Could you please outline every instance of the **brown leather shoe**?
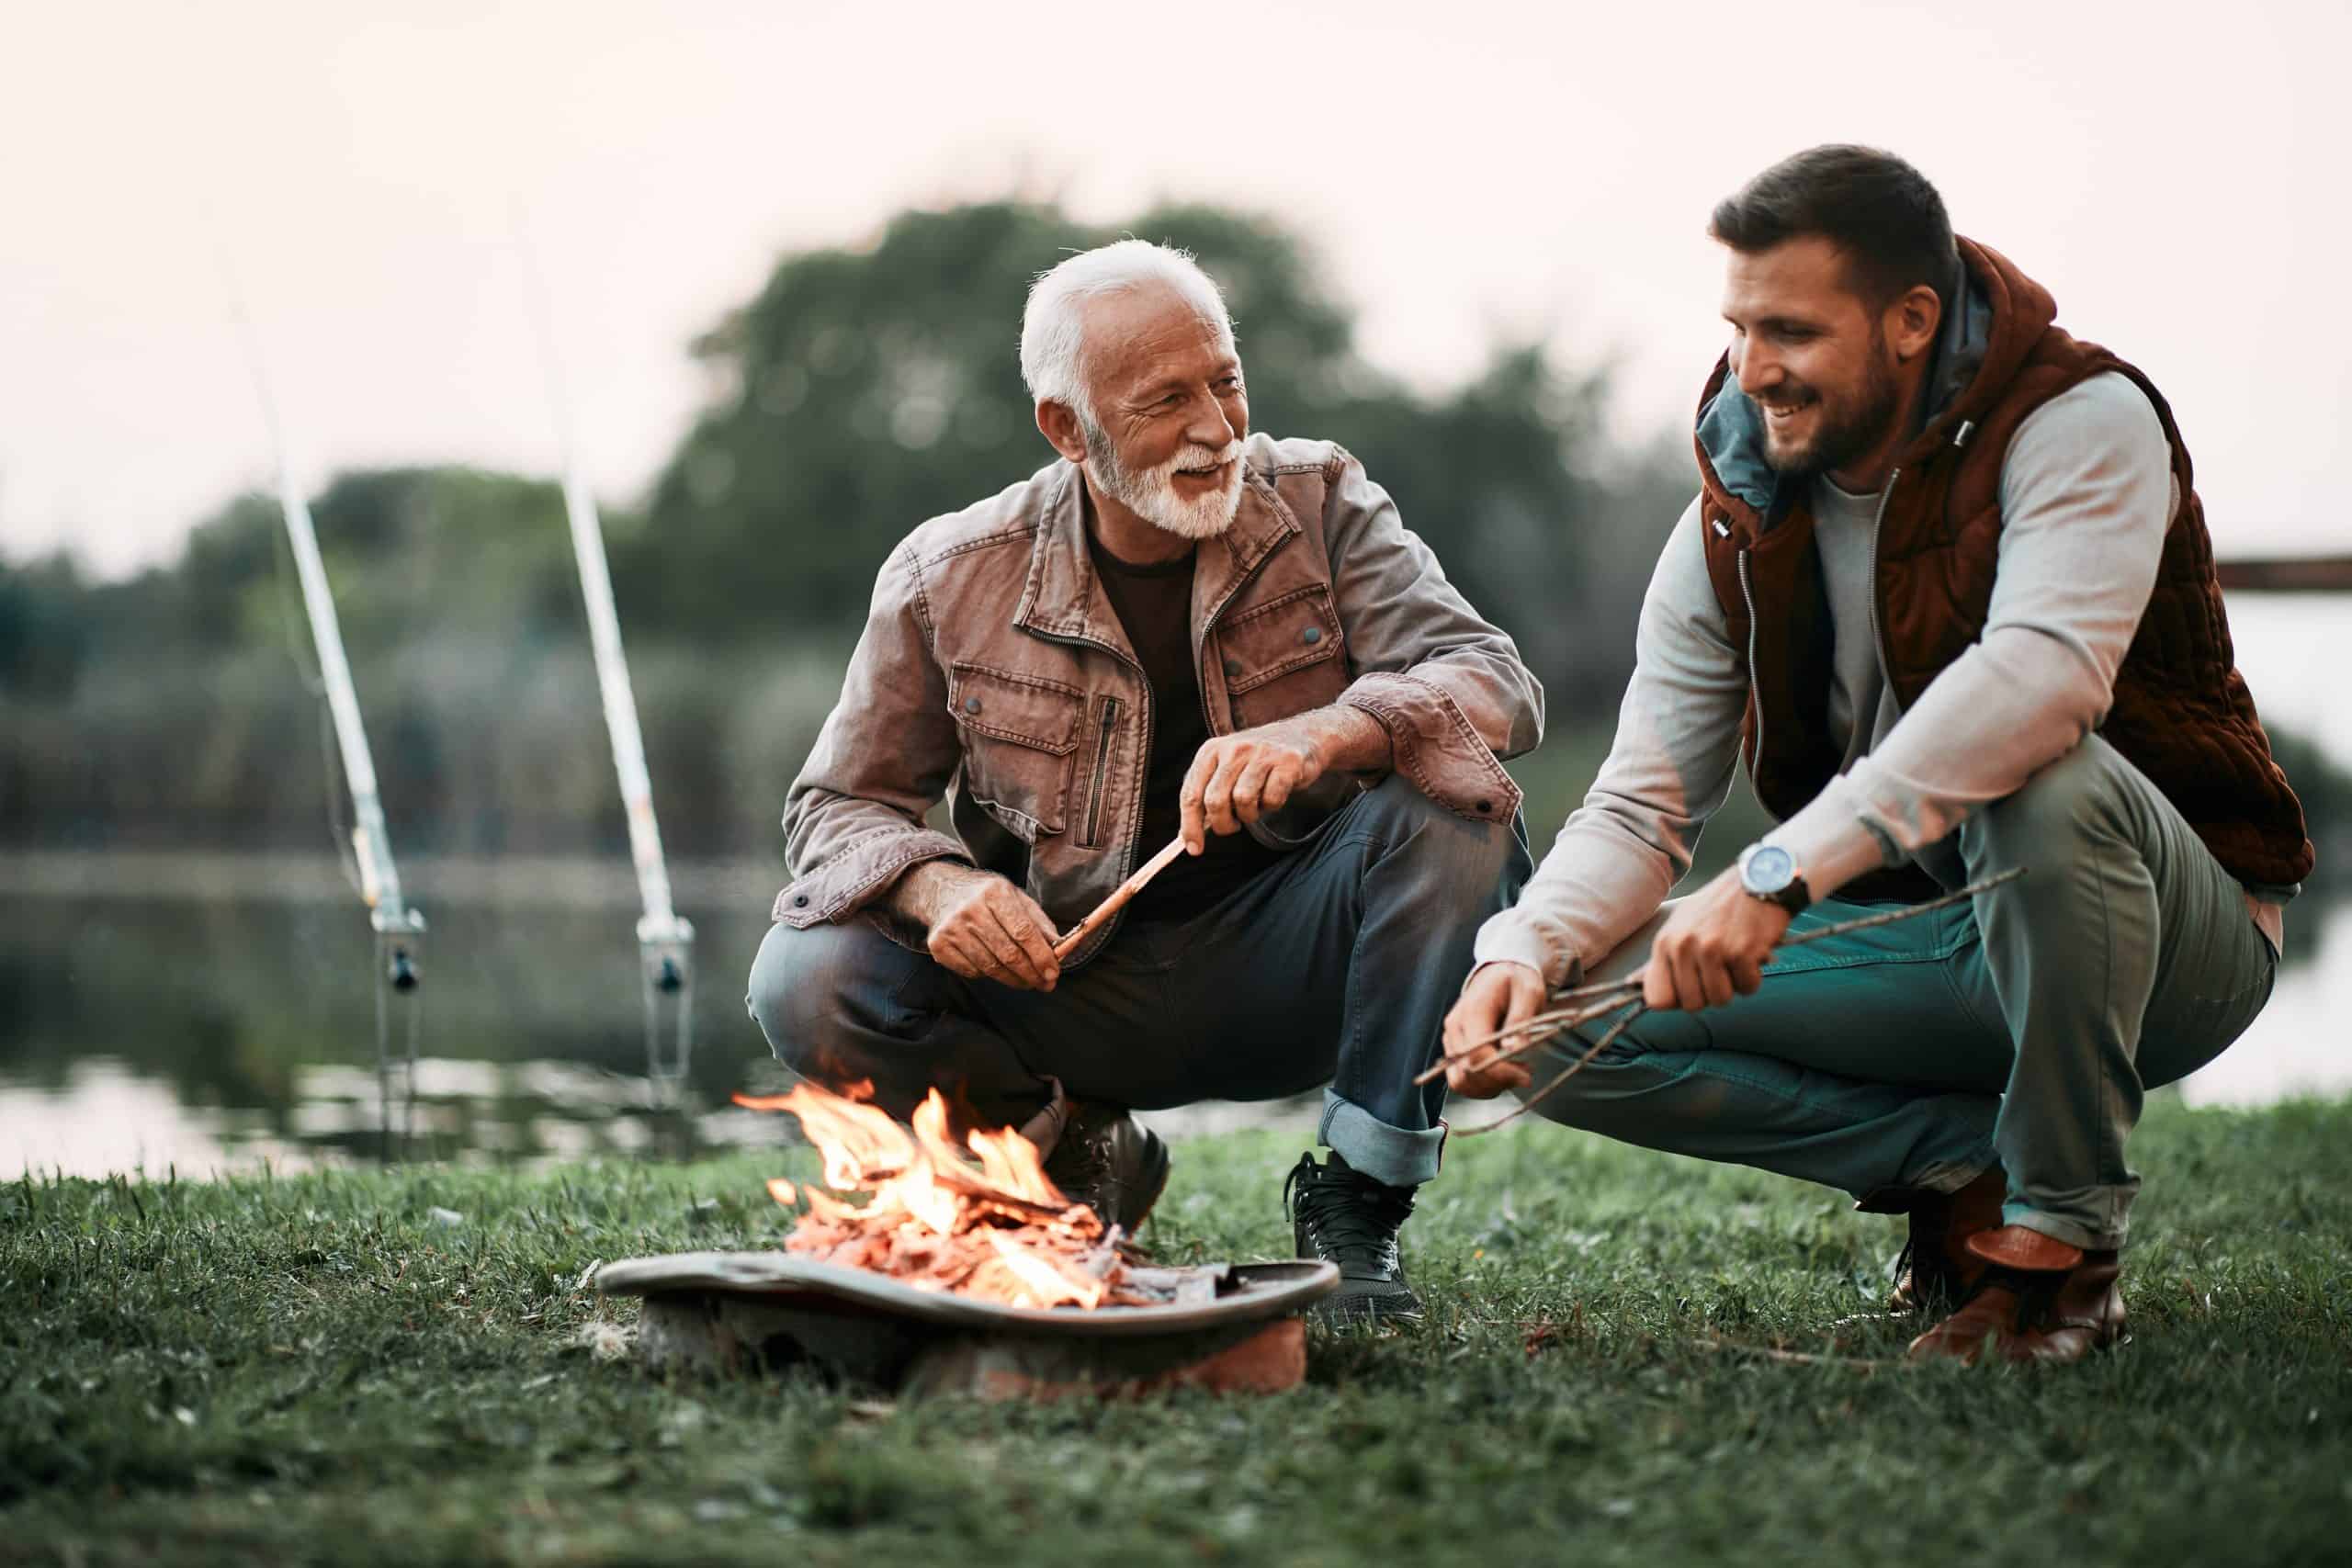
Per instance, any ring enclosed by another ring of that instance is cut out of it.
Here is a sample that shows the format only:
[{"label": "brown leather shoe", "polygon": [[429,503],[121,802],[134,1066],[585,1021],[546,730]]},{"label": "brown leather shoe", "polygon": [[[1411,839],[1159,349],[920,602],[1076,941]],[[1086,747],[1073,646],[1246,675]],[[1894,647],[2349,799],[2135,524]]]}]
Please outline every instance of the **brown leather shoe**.
[{"label": "brown leather shoe", "polygon": [[2007,1175],[1996,1163],[1955,1192],[1919,1191],[1908,1210],[1908,1238],[1896,1265],[1896,1280],[1885,1309],[1893,1316],[1950,1311],[1964,1300],[1988,1265],[1967,1248],[1972,1237],[2001,1225]]},{"label": "brown leather shoe", "polygon": [[2126,1338],[2126,1311],[2120,1292],[2119,1255],[2115,1250],[2086,1251],[2022,1226],[2007,1225],[1977,1234],[1965,1245],[1984,1268],[1958,1310],[1911,1343],[1911,1359],[1953,1359],[1973,1366],[1991,1351],[2010,1363],[2068,1364]]}]

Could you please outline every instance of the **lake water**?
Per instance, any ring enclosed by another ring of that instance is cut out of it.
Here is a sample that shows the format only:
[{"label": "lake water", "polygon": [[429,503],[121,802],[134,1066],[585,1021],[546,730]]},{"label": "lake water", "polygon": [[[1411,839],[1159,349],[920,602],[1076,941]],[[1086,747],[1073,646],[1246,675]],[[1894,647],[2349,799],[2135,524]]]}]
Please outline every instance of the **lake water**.
[{"label": "lake water", "polygon": [[[142,1168],[156,1175],[371,1160],[381,1154],[370,932],[334,863],[318,857],[0,856],[0,1178],[30,1168],[91,1176]],[[515,862],[418,864],[404,871],[414,899],[429,915],[413,1153],[473,1161],[673,1155],[782,1140],[780,1120],[729,1107],[730,1091],[781,1088],[781,1075],[742,1009],[742,988],[779,874],[763,865],[680,866],[675,874],[683,908],[698,929],[694,1059],[677,1105],[657,1108],[646,1073],[631,884],[620,864]],[[2352,905],[2305,898],[2290,910],[2289,959],[2269,1008],[2245,1039],[2181,1089],[2191,1103],[2256,1104],[2295,1093],[2352,1093]],[[1211,1107],[1159,1120],[1172,1133],[1285,1117],[1311,1134],[1310,1108]]]}]

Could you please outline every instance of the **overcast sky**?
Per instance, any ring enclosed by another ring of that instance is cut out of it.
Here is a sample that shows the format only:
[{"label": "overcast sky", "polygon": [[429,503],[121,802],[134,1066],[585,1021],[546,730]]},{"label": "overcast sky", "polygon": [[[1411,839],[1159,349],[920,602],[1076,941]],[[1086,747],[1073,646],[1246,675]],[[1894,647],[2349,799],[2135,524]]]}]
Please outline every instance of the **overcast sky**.
[{"label": "overcast sky", "polygon": [[[2217,537],[2227,551],[2351,544],[2336,468],[2352,396],[2340,302],[2348,241],[2341,76],[2352,33],[2344,5],[2211,6],[1677,4],[1608,7],[1257,4],[1234,7],[333,3],[0,4],[0,553],[17,558],[62,544],[107,572],[169,557],[189,523],[271,472],[270,441],[227,301],[240,278],[302,473],[367,463],[458,460],[551,472],[556,450],[514,212],[534,233],[593,481],[608,497],[637,494],[701,395],[684,342],[754,288],[783,248],[854,241],[900,207],[1025,191],[1109,219],[1163,195],[1242,203],[1304,229],[1363,311],[1369,355],[1431,387],[1467,372],[1499,333],[1542,332],[1567,361],[1616,360],[1628,433],[1681,422],[1721,341],[1718,254],[1702,231],[1712,201],[1781,153],[1833,138],[1893,146],[1940,184],[1960,230],[1998,246],[2054,290],[2064,323],[2133,357],[2167,390],[2190,442]],[[1008,378],[1018,300],[1004,301]]]}]

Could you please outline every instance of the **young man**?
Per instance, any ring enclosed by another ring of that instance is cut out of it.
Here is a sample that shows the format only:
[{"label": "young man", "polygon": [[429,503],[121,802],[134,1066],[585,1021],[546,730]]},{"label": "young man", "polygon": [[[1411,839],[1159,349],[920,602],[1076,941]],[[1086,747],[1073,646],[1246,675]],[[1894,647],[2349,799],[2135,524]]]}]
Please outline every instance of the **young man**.
[{"label": "young man", "polygon": [[[1954,237],[1935,188],[1899,158],[1861,147],[1825,146],[1769,168],[1715,210],[1732,344],[1702,392],[1695,432],[1702,490],[1672,533],[1652,581],[1613,751],[1515,908],[1487,923],[1445,1038],[1455,1090],[1479,1096],[1528,1087],[1526,1065],[1480,1069],[1474,1041],[1536,1010],[1549,987],[1641,972],[1652,1012],[1539,1107],[1550,1118],[1662,1149],[1751,1165],[1848,1189],[1867,1211],[1908,1213],[1911,1241],[1892,1306],[1941,1318],[1913,1343],[1914,1356],[2072,1360],[2123,1334],[2118,1261],[2138,1179],[2124,1156],[2144,1089],[2188,1075],[2227,1047],[2268,998],[2286,902],[2313,863],[2302,818],[2237,672],[2188,454],[2164,400],[2138,369],[2055,327],[2052,296],[1991,248]],[[1660,907],[1741,759],[1778,827],[1703,889]],[[2019,867],[2028,874],[1948,910],[1773,954],[1786,936]]]},{"label": "young man", "polygon": [[[1217,288],[1184,254],[1133,240],[1069,258],[1038,280],[1023,322],[1021,364],[1055,460],[1025,482],[915,530],[886,564],[840,699],[789,797],[785,821],[794,872],[752,975],[749,1005],[780,1059],[836,1089],[864,1080],[899,1115],[939,1085],[985,1122],[1023,1126],[1063,1188],[1132,1231],[1161,1191],[1170,1156],[1128,1109],[1283,1096],[1328,1084],[1319,1134],[1332,1158],[1301,1157],[1288,1187],[1300,1252],[1339,1263],[1345,1281],[1329,1312],[1396,1319],[1419,1311],[1397,1254],[1397,1231],[1439,1161],[1442,1085],[1417,1088],[1480,921],[1507,905],[1530,865],[1515,820],[1520,794],[1499,763],[1539,740],[1542,694],[1508,637],[1476,615],[1353,457],[1331,444],[1250,436],[1242,367]],[[1188,851],[1115,919],[1058,961],[1053,944],[1148,858],[1180,835]],[[955,832],[923,825],[944,789]]]}]

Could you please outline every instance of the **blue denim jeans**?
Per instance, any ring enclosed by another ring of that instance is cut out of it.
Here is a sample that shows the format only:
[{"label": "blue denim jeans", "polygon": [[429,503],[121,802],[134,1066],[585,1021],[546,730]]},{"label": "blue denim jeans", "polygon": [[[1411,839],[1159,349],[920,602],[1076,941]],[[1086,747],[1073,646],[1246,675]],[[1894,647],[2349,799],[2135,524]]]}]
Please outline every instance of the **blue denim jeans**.
[{"label": "blue denim jeans", "polygon": [[[2179,1079],[2221,1054],[2267,1002],[2278,956],[2251,919],[2244,894],[2154,784],[2096,735],[1919,858],[1949,887],[2022,865],[2028,874],[1960,906],[1781,952],[1758,992],[1715,1010],[1650,1013],[1535,1109],[1554,1120],[1657,1148],[1753,1166],[1842,1188],[1865,1200],[1882,1189],[1955,1190],[1998,1160],[2008,1178],[2005,1219],[2086,1248],[2121,1247],[2139,1179],[2124,1157],[2145,1089]],[[1589,976],[1620,978],[1645,964],[1663,912]],[[1792,934],[1877,910],[1831,898],[1798,916]],[[1556,1071],[1536,1058],[1538,1088]]]},{"label": "blue denim jeans", "polygon": [[1308,842],[1199,916],[1181,922],[1126,921],[1102,952],[1044,994],[961,977],[890,939],[871,918],[770,931],[752,967],[748,1005],[777,1057],[828,1088],[868,1078],[881,1105],[902,1116],[936,1086],[985,1122],[1017,1125],[1040,1108],[1057,1078],[1071,1097],[1144,1110],[1211,1099],[1261,1101],[1327,1086],[1318,1139],[1357,1168],[1392,1185],[1415,1186],[1435,1175],[1442,1145],[1443,1083],[1417,1089],[1410,1079],[1437,1057],[1440,1026],[1462,980],[1478,925],[1511,902],[1532,869],[1521,825],[1465,821],[1393,776],[1338,811]]}]

